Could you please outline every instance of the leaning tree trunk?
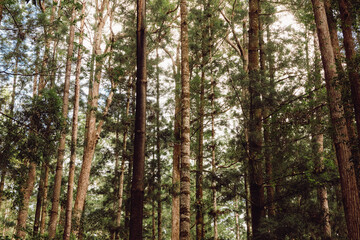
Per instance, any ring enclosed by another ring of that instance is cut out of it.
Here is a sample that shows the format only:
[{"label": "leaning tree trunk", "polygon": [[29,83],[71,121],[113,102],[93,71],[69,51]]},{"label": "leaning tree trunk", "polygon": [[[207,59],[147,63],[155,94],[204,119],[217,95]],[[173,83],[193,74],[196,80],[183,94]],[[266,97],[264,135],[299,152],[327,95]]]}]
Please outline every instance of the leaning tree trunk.
[{"label": "leaning tree trunk", "polygon": [[137,0],[137,71],[136,94],[135,132],[134,147],[133,170],[131,193],[130,231],[130,240],[135,240],[142,239],[143,204],[144,194],[144,182],[143,184],[144,176],[145,154],[146,126],[146,89],[147,85],[146,64],[146,27],[145,23],[146,17],[146,0]]},{"label": "leaning tree trunk", "polygon": [[65,148],[67,129],[67,120],[69,105],[69,98],[70,80],[71,74],[72,58],[74,46],[75,26],[74,22],[75,18],[76,12],[75,6],[73,6],[71,18],[70,22],[72,23],[70,27],[69,39],[67,53],[65,75],[65,79],[63,93],[63,98],[62,115],[64,119],[64,123],[61,131],[61,135],[58,150],[56,169],[53,191],[52,200],[52,205],[49,224],[48,230],[48,234],[49,239],[53,239],[55,236],[57,224],[58,216],[58,211],[60,199],[61,185],[63,166],[63,162],[65,154]]},{"label": "leaning tree trunk", "polygon": [[250,103],[249,136],[249,179],[251,203],[251,211],[252,221],[253,239],[259,239],[260,233],[260,225],[264,215],[264,197],[263,180],[262,157],[262,138],[261,134],[262,124],[262,115],[260,91],[259,58],[258,50],[259,48],[259,0],[249,0],[249,19],[250,23],[249,30],[249,86]]},{"label": "leaning tree trunk", "polygon": [[341,93],[339,89],[339,82],[337,78],[336,65],[329,32],[324,5],[324,3],[320,0],[312,0],[313,9],[314,13],[320,48],[323,66],[325,73],[325,77],[330,115],[333,131],[333,140],[335,147],[340,177],[343,202],[348,232],[348,238],[351,240],[355,240],[360,239],[360,205],[355,176],[353,163],[349,161],[351,157],[351,153],[348,145],[349,139],[341,99]]},{"label": "leaning tree trunk", "polygon": [[189,240],[190,238],[190,165],[190,83],[189,76],[190,78],[189,67],[188,33],[187,8],[187,0],[181,0],[180,3],[181,27],[181,80],[182,87],[181,96],[181,154],[180,199],[180,240]]},{"label": "leaning tree trunk", "polygon": [[[77,194],[72,215],[73,215],[73,223],[72,228],[75,235],[79,235],[81,217],[83,212],[89,180],[92,160],[95,152],[96,145],[102,126],[104,119],[102,119],[96,127],[96,110],[98,106],[99,91],[102,72],[102,68],[104,59],[98,58],[95,65],[95,80],[90,82],[88,104],[89,104],[86,122],[86,127],[83,160],[78,182]],[[101,47],[102,31],[109,14],[104,12],[109,8],[109,0],[103,0],[99,10],[97,8],[98,16],[96,22],[97,23],[95,36],[94,37],[94,46],[95,56],[99,56],[102,54]],[[106,101],[106,106],[102,115],[105,117],[112,100],[113,93],[112,89]]]}]

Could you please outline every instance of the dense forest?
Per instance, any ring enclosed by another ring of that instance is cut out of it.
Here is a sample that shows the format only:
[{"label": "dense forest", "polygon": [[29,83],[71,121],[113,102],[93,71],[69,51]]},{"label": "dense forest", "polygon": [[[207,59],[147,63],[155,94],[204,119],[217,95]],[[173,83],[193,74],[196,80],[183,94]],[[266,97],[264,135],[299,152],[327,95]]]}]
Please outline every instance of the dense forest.
[{"label": "dense forest", "polygon": [[67,0],[0,0],[0,239],[96,239],[247,240],[337,239],[360,240],[360,0]]}]

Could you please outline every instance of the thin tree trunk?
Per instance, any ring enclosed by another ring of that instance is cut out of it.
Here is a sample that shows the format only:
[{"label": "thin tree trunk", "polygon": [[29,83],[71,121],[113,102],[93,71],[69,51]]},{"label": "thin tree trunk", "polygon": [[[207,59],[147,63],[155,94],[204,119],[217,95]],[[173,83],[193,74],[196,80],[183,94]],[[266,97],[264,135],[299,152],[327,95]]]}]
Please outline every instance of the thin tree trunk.
[{"label": "thin tree trunk", "polygon": [[349,140],[347,128],[341,101],[341,94],[338,88],[339,82],[337,79],[336,65],[329,32],[324,5],[322,1],[318,0],[312,0],[313,8],[321,52],[323,65],[325,73],[325,78],[328,98],[328,102],[330,110],[330,115],[333,128],[333,141],[335,146],[340,176],[342,194],[346,221],[348,232],[348,239],[353,240],[360,239],[360,231],[359,227],[360,223],[360,205],[356,182],[355,174],[353,168],[353,164],[349,161],[351,154],[347,144]]},{"label": "thin tree trunk", "polygon": [[143,215],[144,182],[143,184],[144,175],[145,155],[146,125],[146,89],[147,85],[146,56],[146,28],[145,24],[146,18],[146,0],[137,0],[137,71],[136,94],[135,132],[134,147],[133,170],[131,194],[130,232],[130,240],[135,240],[142,239],[143,235],[142,229]]},{"label": "thin tree trunk", "polygon": [[[314,160],[315,168],[315,172],[320,174],[324,171],[323,154],[323,137],[321,122],[321,114],[322,108],[316,110],[313,117],[312,128],[312,135]],[[322,240],[331,240],[331,235],[330,214],[327,195],[327,190],[325,186],[319,186],[317,189],[317,194],[320,207],[321,211],[321,221],[322,231],[321,236]],[[310,84],[315,86],[316,90],[320,87],[322,83],[320,68],[320,53],[319,49],[318,40],[314,31],[314,35],[315,67],[314,82]]]},{"label": "thin tree trunk", "polygon": [[235,229],[236,240],[240,240],[240,230],[239,215],[238,210],[239,212],[238,208],[239,209],[238,195],[236,193],[235,198],[235,223],[236,231]]},{"label": "thin tree trunk", "polygon": [[[74,180],[75,172],[76,150],[78,131],[78,118],[80,95],[80,76],[82,56],[82,48],[80,47],[77,54],[77,61],[75,77],[75,88],[74,105],[72,121],[72,127],[71,146],[70,148],[71,152],[70,156],[69,173],[67,196],[65,215],[64,231],[63,238],[65,240],[70,240],[71,228],[72,208],[73,196]],[[86,1],[84,1],[82,7],[82,13],[81,11],[82,16],[80,29],[79,46],[82,46],[85,18],[84,16],[85,12]]]},{"label": "thin tree trunk", "polygon": [[40,234],[43,235],[45,230],[46,217],[47,209],[48,190],[48,185],[49,171],[49,167],[48,162],[46,162],[44,168],[45,173],[44,174],[43,184],[42,203],[41,215],[40,228]]},{"label": "thin tree trunk", "polygon": [[[157,168],[157,222],[158,236],[158,240],[162,240],[162,210],[161,191],[161,159],[160,150],[161,152],[160,145],[160,71],[159,66],[157,63],[156,70],[156,146]],[[156,49],[156,58],[159,59],[158,49]]]},{"label": "thin tree trunk", "polygon": [[180,188],[180,240],[189,240],[190,238],[190,191],[190,80],[189,65],[188,32],[188,28],[187,15],[188,11],[187,6],[187,0],[181,0],[180,3],[181,27],[181,80],[182,85],[181,98],[181,165]]},{"label": "thin tree trunk", "polygon": [[130,92],[132,84],[131,77],[130,75],[127,92],[127,94],[126,113],[125,114],[126,121],[123,136],[122,157],[120,169],[119,184],[117,196],[118,196],[117,208],[116,219],[116,229],[115,238],[116,240],[120,239],[119,230],[120,230],[121,220],[121,216],[123,200],[124,179],[125,171],[125,161],[127,158],[127,153],[126,155],[127,147],[127,138],[129,125],[128,120],[129,113],[130,107]]},{"label": "thin tree trunk", "polygon": [[7,170],[5,166],[2,169],[1,173],[0,188],[0,212],[2,207],[3,194],[5,183],[5,179]]},{"label": "thin tree trunk", "polygon": [[69,94],[70,84],[71,70],[73,50],[74,46],[75,28],[75,23],[74,23],[76,12],[75,6],[72,7],[71,24],[70,29],[68,46],[67,53],[65,75],[65,79],[63,93],[63,99],[62,114],[64,119],[64,123],[63,127],[61,131],[60,143],[59,143],[57,160],[55,178],[54,183],[54,187],[52,199],[52,206],[51,211],[48,231],[48,235],[49,239],[53,239],[55,236],[57,224],[59,203],[60,199],[61,185],[63,166],[63,162],[65,154],[65,148],[67,129],[67,120],[69,105]]},{"label": "thin tree trunk", "polygon": [[180,90],[179,66],[180,64],[179,53],[179,44],[177,48],[177,53],[175,63],[173,63],[173,72],[175,83],[175,106],[174,129],[174,138],[173,159],[172,182],[173,189],[172,192],[172,211],[171,240],[178,240],[180,235],[180,201],[179,197],[180,191],[180,165],[181,143],[181,132],[180,134],[181,126],[181,113]]},{"label": "thin tree trunk", "polygon": [[42,173],[40,177],[38,191],[37,196],[37,200],[35,214],[33,230],[33,236],[36,236],[38,233],[40,222],[41,214],[41,210],[43,193],[44,185],[45,167],[45,163],[43,163],[42,168]]},{"label": "thin tree trunk", "polygon": [[262,116],[261,99],[259,91],[261,88],[260,84],[259,59],[258,48],[259,50],[259,0],[249,0],[249,18],[250,22],[249,31],[249,86],[250,102],[249,137],[249,179],[251,202],[252,228],[253,232],[253,239],[260,239],[260,225],[264,216],[264,191],[263,187],[262,150],[262,138],[261,134],[262,124]]}]

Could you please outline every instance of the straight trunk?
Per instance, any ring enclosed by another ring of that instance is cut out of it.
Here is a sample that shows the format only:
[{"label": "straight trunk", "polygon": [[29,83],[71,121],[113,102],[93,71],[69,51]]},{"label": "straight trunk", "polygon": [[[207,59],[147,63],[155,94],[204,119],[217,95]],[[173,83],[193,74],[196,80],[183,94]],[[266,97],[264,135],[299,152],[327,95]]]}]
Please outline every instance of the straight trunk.
[{"label": "straight trunk", "polygon": [[[321,114],[322,108],[316,110],[312,119],[314,119],[312,123],[312,131],[313,151],[315,168],[315,172],[320,174],[324,172],[323,145],[323,136],[321,123],[322,119]],[[322,228],[321,235],[322,240],[331,240],[331,235],[330,214],[327,195],[327,191],[326,187],[322,185],[317,188],[317,194],[321,212],[321,224]],[[314,85],[316,89],[320,88],[322,82],[320,68],[320,64],[319,49],[318,40],[314,32],[315,67],[314,82],[310,85]]]},{"label": "straight trunk", "polygon": [[264,193],[263,184],[262,153],[262,138],[261,134],[262,126],[262,119],[261,98],[258,90],[261,89],[259,71],[259,56],[258,52],[259,46],[259,0],[249,0],[249,18],[250,22],[249,31],[249,82],[250,106],[249,139],[249,179],[251,202],[252,228],[253,232],[253,239],[260,239],[260,225],[264,216]]},{"label": "straight trunk", "polygon": [[181,113],[180,90],[179,66],[180,64],[179,53],[179,46],[178,44],[177,51],[176,61],[173,67],[173,72],[175,83],[175,106],[174,129],[174,138],[173,159],[172,182],[173,187],[172,194],[172,209],[171,240],[178,240],[180,235],[180,201],[179,197],[180,191],[180,165],[181,143]]},{"label": "straight trunk", "polygon": [[35,214],[33,230],[33,236],[36,236],[38,233],[40,222],[41,212],[42,200],[44,183],[45,167],[43,163],[42,172],[42,173],[40,177],[38,190],[37,197],[36,207]]},{"label": "straight trunk", "polygon": [[63,166],[63,162],[65,154],[65,148],[67,129],[67,120],[69,105],[69,94],[71,71],[72,59],[74,44],[75,29],[75,25],[74,20],[75,20],[76,10],[74,6],[73,6],[71,18],[70,22],[71,22],[68,45],[67,54],[64,85],[63,94],[63,99],[62,114],[64,119],[64,123],[63,127],[61,131],[61,135],[58,150],[55,178],[54,182],[54,186],[52,200],[52,205],[50,217],[49,225],[48,229],[49,239],[54,239],[56,231],[58,216],[58,212],[60,197]]},{"label": "straight trunk", "polygon": [[190,238],[190,165],[190,78],[189,65],[188,32],[188,28],[187,15],[188,11],[187,6],[187,0],[181,0],[180,3],[181,27],[181,80],[182,85],[181,98],[181,165],[180,188],[180,240],[189,240]]},{"label": "straight trunk", "polygon": [[[160,153],[161,149],[160,148],[160,71],[159,66],[157,63],[156,70],[156,147],[157,169],[157,220],[158,236],[158,240],[162,240],[162,210],[161,191],[161,157]],[[158,49],[156,49],[156,57],[159,61]]]},{"label": "straight trunk", "polygon": [[[64,230],[63,239],[68,240],[70,239],[71,229],[72,207],[73,197],[74,179],[75,173],[76,149],[78,132],[78,118],[80,95],[80,76],[82,56],[82,48],[78,48],[77,61],[75,77],[75,89],[74,104],[72,122],[72,127],[71,144],[70,148],[71,152],[70,159],[68,184],[66,205],[65,216]],[[86,1],[84,1],[82,7],[82,13],[81,11],[82,16],[80,29],[79,46],[82,46],[85,18],[84,16],[85,12],[85,7]]]},{"label": "straight trunk", "polygon": [[[345,51],[347,67],[348,76],[350,81],[351,93],[352,100],[354,108],[357,130],[358,133],[357,138],[357,142],[352,142],[355,148],[353,152],[358,151],[360,142],[360,83],[359,64],[357,61],[357,54],[355,48],[355,42],[353,37],[352,26],[352,22],[351,13],[349,9],[352,7],[351,3],[347,0],[338,0],[339,4],[340,13],[341,21],[341,25],[344,38],[343,39]],[[353,158],[355,167],[355,171],[357,178],[358,189],[360,194],[360,164],[358,156]]]},{"label": "straight trunk", "polygon": [[325,73],[325,77],[330,114],[333,130],[333,141],[335,146],[339,169],[343,202],[348,232],[348,239],[353,240],[360,239],[360,231],[359,227],[360,223],[360,204],[353,164],[350,160],[351,154],[347,144],[349,141],[348,133],[341,100],[341,93],[338,88],[339,84],[334,55],[332,47],[324,5],[322,1],[318,0],[312,0],[313,8],[319,41],[320,48],[323,66]]},{"label": "straight trunk", "polygon": [[25,184],[21,187],[21,191],[22,197],[19,210],[17,219],[16,234],[15,236],[20,239],[24,239],[26,235],[26,222],[28,215],[29,202],[33,189],[36,178],[36,168],[37,164],[34,162],[30,162],[29,166],[29,170]]},{"label": "straight trunk", "polygon": [[[127,157],[126,150],[127,152],[127,139],[129,124],[127,121],[126,123],[123,135],[123,136],[122,157],[120,169],[119,183],[118,192],[117,212],[116,215],[116,229],[115,238],[116,240],[120,239],[119,233],[121,221],[121,216],[123,200],[124,179],[125,171],[125,161]],[[127,120],[129,115],[130,105],[130,92],[132,84],[131,77],[130,77],[128,85],[127,95],[126,112],[126,122]]]},{"label": "straight trunk", "polygon": [[130,240],[137,240],[143,238],[142,232],[143,210],[144,188],[144,182],[143,184],[144,176],[145,154],[146,126],[146,89],[147,85],[146,56],[146,28],[145,24],[146,18],[146,0],[137,0],[137,71],[136,94],[135,132],[134,147],[133,170],[131,193],[130,231]]},{"label": "straight trunk", "polygon": [[5,184],[5,178],[6,174],[7,170],[6,172],[6,167],[4,166],[1,171],[0,189],[0,211],[1,211],[3,196],[2,197],[3,193]]},{"label": "straight trunk", "polygon": [[44,170],[45,171],[44,176],[43,190],[42,203],[41,215],[40,228],[40,234],[43,235],[45,230],[46,217],[47,209],[48,190],[48,185],[49,171],[49,167],[48,163],[45,163]]}]

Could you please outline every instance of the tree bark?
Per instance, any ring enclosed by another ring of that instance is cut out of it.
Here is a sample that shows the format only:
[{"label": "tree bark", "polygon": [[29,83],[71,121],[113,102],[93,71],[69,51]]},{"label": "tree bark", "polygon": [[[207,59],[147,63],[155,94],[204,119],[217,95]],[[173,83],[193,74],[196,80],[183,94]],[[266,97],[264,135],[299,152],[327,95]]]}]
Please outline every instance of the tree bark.
[{"label": "tree bark", "polygon": [[146,19],[146,0],[137,0],[137,71],[136,94],[135,132],[134,147],[133,170],[131,193],[130,231],[130,240],[142,239],[143,204],[144,192],[144,182],[143,184],[144,176],[145,154],[146,128],[146,90],[147,86],[146,51],[146,27],[145,23]]},{"label": "tree bark", "polygon": [[41,214],[40,229],[40,234],[43,235],[45,230],[46,217],[47,209],[48,190],[48,185],[49,171],[49,167],[48,162],[46,162],[44,168],[45,174],[44,172],[44,177],[43,181],[44,181],[43,185],[43,189],[42,204]]},{"label": "tree bark", "polygon": [[[355,148],[353,152],[359,150],[360,138],[360,83],[359,64],[357,61],[357,54],[355,48],[355,43],[353,35],[352,26],[352,17],[349,9],[353,5],[347,0],[338,0],[339,4],[342,31],[344,36],[343,40],[345,51],[347,67],[348,76],[350,81],[351,95],[354,108],[357,130],[358,133],[357,138],[357,144],[353,141],[353,148]],[[355,168],[355,172],[357,177],[357,181],[359,193],[360,193],[360,164],[358,155],[357,158],[353,156]]]},{"label": "tree bark", "polygon": [[335,147],[338,164],[345,215],[348,232],[348,238],[351,240],[360,239],[360,231],[359,227],[360,223],[360,206],[359,197],[357,189],[355,175],[352,162],[350,161],[351,153],[347,145],[349,141],[348,133],[344,116],[344,112],[341,100],[341,93],[339,89],[339,82],[337,78],[336,65],[329,32],[324,5],[323,1],[317,0],[312,0],[313,9],[314,13],[320,48],[323,66],[325,73],[325,77],[330,115],[333,131],[333,140]]},{"label": "tree bark", "polygon": [[62,115],[64,119],[63,127],[61,130],[61,135],[59,143],[57,160],[52,199],[52,205],[49,224],[48,230],[48,234],[49,239],[54,239],[56,231],[58,216],[58,211],[60,198],[61,186],[62,175],[63,169],[63,162],[65,154],[65,147],[67,130],[67,120],[69,105],[69,95],[70,83],[72,60],[73,50],[74,46],[75,28],[75,23],[74,23],[76,12],[75,5],[72,8],[72,13],[70,23],[71,23],[69,35],[69,40],[68,45],[66,62],[65,77],[63,93],[63,98]]},{"label": "tree bark", "polygon": [[181,113],[180,90],[180,85],[179,70],[180,66],[179,51],[179,44],[177,50],[176,60],[173,64],[173,75],[175,82],[175,105],[174,128],[174,138],[173,159],[172,182],[173,187],[172,194],[172,209],[171,240],[178,240],[180,235],[180,201],[179,197],[180,189],[180,165],[181,143]]},{"label": "tree bark", "polygon": [[259,48],[259,0],[249,0],[249,20],[250,22],[249,31],[249,86],[250,102],[249,137],[249,179],[251,202],[252,228],[253,232],[253,239],[260,239],[260,230],[259,230],[262,219],[264,216],[264,198],[262,156],[262,138],[261,134],[262,126],[262,118],[261,99],[259,91],[261,88],[260,84],[259,65],[259,56],[258,52]]},{"label": "tree bark", "polygon": [[188,11],[187,6],[187,0],[181,0],[180,3],[181,27],[181,80],[182,85],[181,96],[181,156],[180,197],[180,240],[190,240],[190,167],[190,83],[189,60],[188,37],[188,26],[187,15]]},{"label": "tree bark", "polygon": [[[82,49],[83,48],[79,47],[77,55],[77,62],[75,76],[75,89],[74,104],[72,122],[72,129],[71,142],[70,151],[71,149],[70,158],[69,171],[68,184],[66,205],[65,216],[64,230],[63,239],[66,240],[70,240],[71,229],[72,211],[73,193],[74,183],[75,169],[76,153],[76,149],[78,133],[78,117],[80,97],[80,76],[82,57]],[[79,42],[79,46],[82,46],[83,40],[83,36],[85,21],[85,15],[84,17],[85,11],[86,1],[84,1],[82,7],[81,15],[82,15],[81,21]]]},{"label": "tree bark", "polygon": [[[103,123],[103,118],[96,127],[96,110],[98,106],[99,91],[102,72],[102,68],[104,59],[99,58],[96,60],[95,73],[95,80],[90,82],[88,105],[89,103],[86,123],[86,127],[84,148],[83,161],[79,177],[78,184],[77,193],[73,211],[73,222],[72,227],[74,235],[78,235],[82,213],[83,212],[89,180],[92,160],[93,158],[97,142]],[[102,53],[101,47],[102,31],[108,16],[109,0],[103,0],[99,10],[97,8],[97,17],[96,22],[97,26],[94,38],[94,46],[95,56],[100,56]],[[113,92],[112,89],[107,100],[105,108],[102,116],[106,116],[107,112],[112,100]]]}]

